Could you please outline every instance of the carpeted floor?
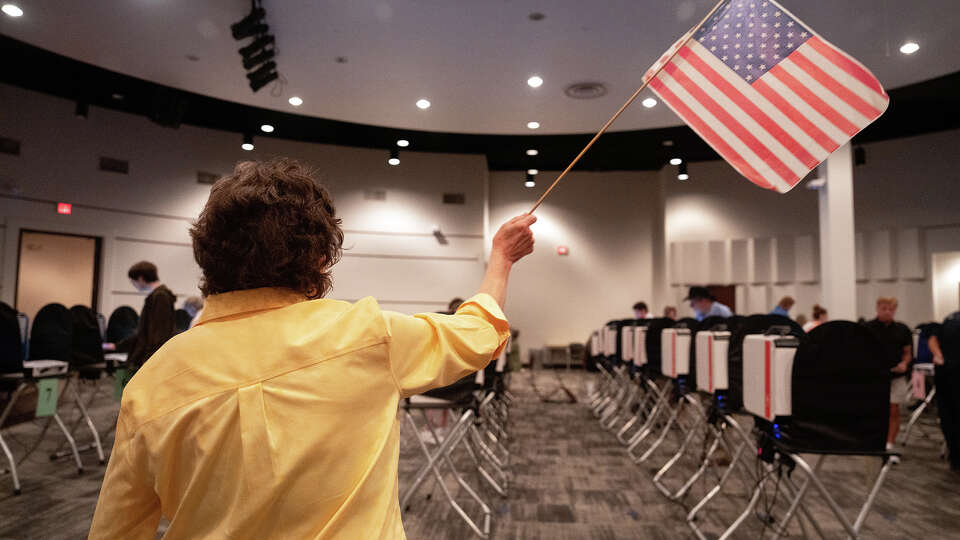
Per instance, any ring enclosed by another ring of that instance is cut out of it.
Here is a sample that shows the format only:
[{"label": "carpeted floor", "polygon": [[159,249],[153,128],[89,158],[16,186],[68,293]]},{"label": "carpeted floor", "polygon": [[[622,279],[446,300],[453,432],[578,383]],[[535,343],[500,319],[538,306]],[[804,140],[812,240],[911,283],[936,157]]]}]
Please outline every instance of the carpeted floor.
[{"label": "carpeted floor", "polygon": [[[511,414],[511,463],[513,478],[507,498],[486,489],[480,492],[493,509],[492,538],[533,540],[694,538],[684,521],[685,505],[667,501],[651,482],[652,472],[664,463],[676,444],[674,435],[644,466],[633,465],[613,434],[602,429],[585,403],[544,403],[539,397],[564,398],[563,392],[555,392],[561,382],[583,401],[593,376],[581,371],[537,372],[535,387],[528,370],[514,375],[510,387],[516,397]],[[79,477],[69,460],[50,462],[46,456],[59,440],[52,431],[39,450],[21,465],[22,496],[11,494],[9,474],[0,476],[0,538],[83,538],[88,530],[104,469],[90,451],[82,455],[88,471]],[[905,450],[904,462],[893,469],[863,530],[862,538],[894,539],[909,538],[960,538],[960,479],[938,458],[942,439],[936,427],[924,427]],[[403,516],[409,539],[455,539],[475,537],[446,501],[437,485],[427,481]],[[827,463],[825,479],[851,517],[865,494],[864,471],[876,466],[857,458],[846,458]],[[716,499],[703,514],[702,527],[712,538],[740,513],[749,485],[735,480],[727,496]],[[410,429],[404,429],[401,446],[400,473],[401,492],[424,459]],[[808,509],[818,518],[829,538],[843,538],[839,525],[821,502],[811,495]],[[94,419],[102,429],[110,424],[117,408],[106,391],[93,409]],[[5,435],[17,454],[38,432],[38,426],[24,425]],[[460,448],[453,457],[471,486],[480,483],[471,470],[469,456]],[[764,525],[752,516],[738,533],[737,538],[758,538]],[[666,481],[676,487],[685,473],[693,471],[693,459],[679,462]],[[445,478],[468,513],[476,515],[479,506],[470,503],[450,477]],[[684,504],[699,498],[708,487],[709,475],[695,485]],[[772,510],[774,517],[784,511],[782,499]],[[792,526],[791,537],[800,537],[800,528]],[[79,443],[90,439],[78,429]]]}]

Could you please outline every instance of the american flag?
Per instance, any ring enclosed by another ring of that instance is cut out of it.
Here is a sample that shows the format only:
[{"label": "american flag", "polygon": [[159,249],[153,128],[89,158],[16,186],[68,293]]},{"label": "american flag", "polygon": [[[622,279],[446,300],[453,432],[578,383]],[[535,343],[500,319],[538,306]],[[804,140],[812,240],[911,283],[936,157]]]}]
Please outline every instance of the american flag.
[{"label": "american flag", "polygon": [[644,77],[657,95],[743,176],[759,186],[785,194],[832,153],[883,113],[890,100],[877,79],[860,63],[826,41],[772,0],[726,0],[703,25],[690,31],[667,51]]}]

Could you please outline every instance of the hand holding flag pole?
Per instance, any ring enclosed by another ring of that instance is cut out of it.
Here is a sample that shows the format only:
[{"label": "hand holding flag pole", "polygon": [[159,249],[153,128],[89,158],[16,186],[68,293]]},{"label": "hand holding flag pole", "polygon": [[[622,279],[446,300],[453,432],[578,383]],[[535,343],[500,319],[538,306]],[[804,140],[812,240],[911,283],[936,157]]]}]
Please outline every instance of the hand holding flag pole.
[{"label": "hand holding flag pole", "polygon": [[726,0],[720,0],[703,19],[684,35],[671,50],[658,61],[659,65],[649,76],[645,76],[644,82],[602,127],[582,150],[560,174],[535,203],[529,214],[533,214],[549,194],[558,184],[561,180],[580,160],[599,138],[639,95],[647,87],[650,82],[667,64],[685,43],[691,39],[695,31],[699,28],[724,4]]}]

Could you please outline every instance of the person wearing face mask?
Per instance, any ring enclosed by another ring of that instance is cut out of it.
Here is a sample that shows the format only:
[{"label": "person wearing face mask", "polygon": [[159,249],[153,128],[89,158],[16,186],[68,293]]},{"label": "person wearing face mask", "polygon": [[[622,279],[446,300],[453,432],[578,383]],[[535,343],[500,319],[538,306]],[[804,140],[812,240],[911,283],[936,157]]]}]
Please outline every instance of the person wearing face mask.
[{"label": "person wearing face mask", "polygon": [[698,286],[694,286],[689,289],[688,297],[684,300],[689,300],[691,308],[695,311],[697,320],[701,321],[706,318],[716,316],[728,318],[733,315],[732,310],[727,306],[719,302],[715,298],[706,287]]},{"label": "person wearing face mask", "polygon": [[146,261],[140,261],[129,268],[128,277],[136,290],[143,293],[149,293],[140,314],[137,334],[117,344],[105,343],[104,349],[128,353],[128,365],[139,367],[176,333],[175,314],[176,297],[159,279],[156,265]]}]

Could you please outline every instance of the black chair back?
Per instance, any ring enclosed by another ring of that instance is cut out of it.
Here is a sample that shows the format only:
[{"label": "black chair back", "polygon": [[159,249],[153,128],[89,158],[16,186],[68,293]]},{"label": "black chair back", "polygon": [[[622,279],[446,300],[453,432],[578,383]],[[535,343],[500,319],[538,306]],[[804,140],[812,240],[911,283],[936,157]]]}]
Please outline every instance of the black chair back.
[{"label": "black chair back", "polygon": [[39,310],[33,321],[30,336],[30,360],[56,360],[66,362],[72,361],[73,339],[73,324],[70,311],[63,304],[53,303],[45,306]]},{"label": "black chair back", "polygon": [[70,309],[73,327],[72,338],[72,352],[71,365],[78,367],[93,364],[102,363],[104,359],[102,347],[102,339],[97,314],[89,307],[77,305]]},{"label": "black chair back", "polygon": [[746,336],[753,334],[764,334],[773,326],[783,326],[788,328],[787,335],[793,335],[802,341],[807,337],[801,326],[789,318],[778,315],[757,314],[745,317],[726,319],[731,336],[728,353],[728,380],[727,405],[729,410],[736,411],[742,408],[743,404],[743,343]]},{"label": "black chair back", "polygon": [[183,309],[177,309],[175,312],[175,329],[176,333],[180,333],[188,330],[193,319],[187,311]]},{"label": "black chair back", "polygon": [[118,343],[136,334],[139,322],[139,317],[136,311],[130,306],[121,306],[116,308],[110,316],[108,321],[106,335],[106,341],[112,343]]},{"label": "black chair back", "polygon": [[14,373],[22,371],[24,355],[18,313],[15,309],[5,303],[0,302],[0,373]]},{"label": "black chair back", "polygon": [[877,359],[882,356],[882,345],[868,328],[849,321],[831,321],[823,324],[812,330],[798,348],[793,367],[792,384],[792,416],[781,428],[781,441],[798,450],[829,452],[883,452],[886,444],[889,418],[890,373],[888,367]]},{"label": "black chair back", "polygon": [[645,345],[647,356],[647,369],[649,373],[657,374],[662,373],[661,369],[662,361],[662,353],[661,336],[663,329],[675,326],[676,321],[666,318],[657,318],[655,319],[648,319],[647,330]]}]

